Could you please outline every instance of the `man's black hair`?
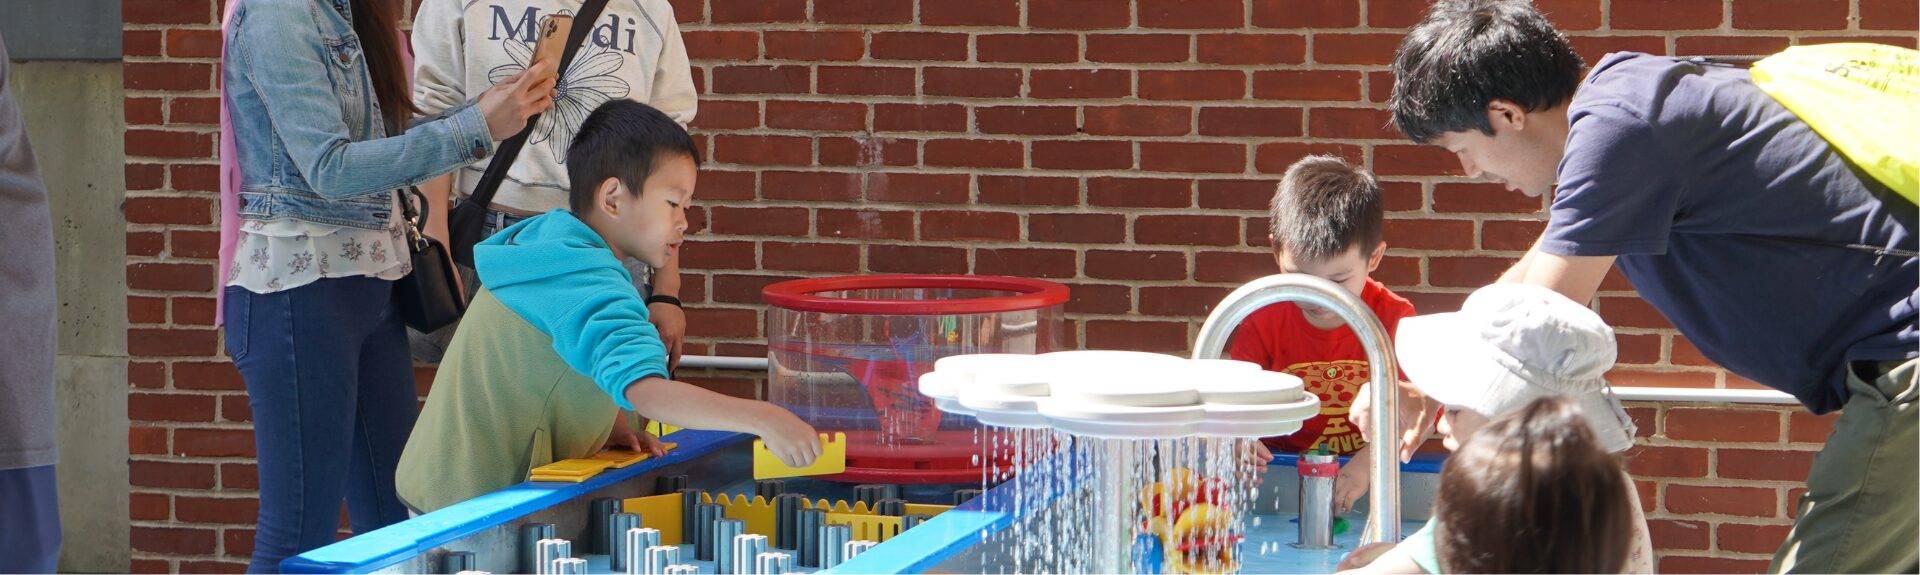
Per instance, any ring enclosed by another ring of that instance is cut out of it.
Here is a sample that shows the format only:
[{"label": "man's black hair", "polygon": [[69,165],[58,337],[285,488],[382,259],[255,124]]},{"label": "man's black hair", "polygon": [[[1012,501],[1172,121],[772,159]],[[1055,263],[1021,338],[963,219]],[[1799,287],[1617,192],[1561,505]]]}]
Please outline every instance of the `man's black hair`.
[{"label": "man's black hair", "polygon": [[1570,100],[1580,80],[1583,63],[1564,36],[1526,0],[1442,0],[1434,4],[1425,19],[1412,28],[1399,47],[1393,65],[1395,84],[1389,101],[1394,123],[1403,134],[1423,144],[1443,133],[1477,129],[1486,134],[1494,134],[1485,109],[1495,99],[1511,101],[1529,112],[1551,108]]},{"label": "man's black hair", "polygon": [[670,117],[653,107],[628,99],[620,98],[603,103],[586,117],[568,148],[565,160],[570,183],[569,207],[575,214],[584,214],[592,208],[598,186],[608,178],[617,178],[634,194],[640,193],[643,183],[653,172],[656,158],[684,155],[692,159],[697,167],[702,161],[699,151],[689,133]]},{"label": "man's black hair", "polygon": [[1288,168],[1271,203],[1270,218],[1274,248],[1287,250],[1296,261],[1319,262],[1340,254],[1352,247],[1358,247],[1362,258],[1370,257],[1382,242],[1384,212],[1381,202],[1381,189],[1371,174],[1334,156],[1314,155],[1300,159]]}]

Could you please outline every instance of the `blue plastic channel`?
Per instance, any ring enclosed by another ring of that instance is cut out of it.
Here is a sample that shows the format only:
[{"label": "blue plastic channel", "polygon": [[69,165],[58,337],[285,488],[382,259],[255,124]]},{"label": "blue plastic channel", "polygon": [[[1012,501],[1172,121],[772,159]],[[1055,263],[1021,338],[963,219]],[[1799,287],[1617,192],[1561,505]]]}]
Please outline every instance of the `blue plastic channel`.
[{"label": "blue plastic channel", "polygon": [[691,461],[751,437],[740,433],[696,430],[680,430],[662,439],[679,445],[664,457],[648,459],[621,469],[610,469],[580,483],[527,482],[481,496],[283,560],[279,566],[284,573],[369,573],[396,564],[440,546],[478,532],[643,475],[659,468]]},{"label": "blue plastic channel", "polygon": [[[1013,524],[1015,517],[1007,510],[1013,507],[1010,500],[1024,477],[1017,476],[961,506],[937,515],[914,529],[908,530],[859,556],[823,573],[850,573],[883,575],[921,573],[966,550],[969,546],[978,542],[982,532],[991,533],[1000,531]],[[1448,454],[1422,452],[1400,467],[1403,473],[1438,473]],[[1277,454],[1271,464],[1294,467],[1299,458],[1296,454]],[[1343,465],[1352,458],[1344,456],[1340,458]]]},{"label": "blue plastic channel", "polygon": [[[1446,452],[1417,452],[1410,461],[1401,464],[1401,473],[1439,473],[1448,455]],[[1296,467],[1299,456],[1293,453],[1281,453],[1275,455],[1269,464]],[[1338,456],[1340,465],[1344,466],[1353,458],[1350,456]]]}]

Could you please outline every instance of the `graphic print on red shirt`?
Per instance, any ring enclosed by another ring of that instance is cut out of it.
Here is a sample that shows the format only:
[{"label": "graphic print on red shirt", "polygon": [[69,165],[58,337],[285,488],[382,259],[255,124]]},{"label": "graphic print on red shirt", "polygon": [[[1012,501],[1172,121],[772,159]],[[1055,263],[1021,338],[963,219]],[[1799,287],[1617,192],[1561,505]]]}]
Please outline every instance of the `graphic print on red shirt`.
[{"label": "graphic print on red shirt", "polygon": [[[1352,329],[1343,325],[1330,330],[1322,330],[1310,324],[1298,305],[1291,303],[1280,303],[1265,307],[1251,314],[1236,330],[1228,349],[1230,358],[1256,363],[1266,370],[1287,373],[1302,378],[1306,390],[1318,396],[1322,402],[1319,415],[1304,422],[1301,430],[1291,435],[1264,439],[1267,444],[1279,450],[1298,452],[1309,450],[1324,442],[1331,454],[1349,454],[1365,446],[1357,429],[1352,426],[1348,416],[1355,394],[1371,377],[1364,350]],[[1412,304],[1376,281],[1368,279],[1360,298],[1380,320],[1390,336],[1396,333],[1399,320],[1416,314]]]}]

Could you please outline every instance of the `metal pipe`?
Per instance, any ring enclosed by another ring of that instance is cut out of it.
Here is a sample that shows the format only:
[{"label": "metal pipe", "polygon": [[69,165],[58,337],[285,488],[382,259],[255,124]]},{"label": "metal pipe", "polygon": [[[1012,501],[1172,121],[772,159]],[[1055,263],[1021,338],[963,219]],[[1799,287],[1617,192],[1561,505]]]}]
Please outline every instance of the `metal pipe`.
[{"label": "metal pipe", "polygon": [[1298,474],[1298,507],[1299,511],[1297,547],[1304,549],[1332,549],[1333,506],[1333,485],[1338,469],[1337,457],[1331,454],[1302,453],[1296,466]]},{"label": "metal pipe", "polygon": [[1376,443],[1388,443],[1373,450],[1368,523],[1360,543],[1397,542],[1401,539],[1398,450],[1398,374],[1392,339],[1378,319],[1357,296],[1330,281],[1305,274],[1278,274],[1254,280],[1233,291],[1218,304],[1198,332],[1192,357],[1196,359],[1216,359],[1224,357],[1225,348],[1236,327],[1252,313],[1273,303],[1292,302],[1318,306],[1333,311],[1351,327],[1366,352],[1371,377],[1369,385],[1372,403],[1369,425]]},{"label": "metal pipe", "polygon": [[1684,402],[1754,404],[1798,404],[1799,400],[1783,392],[1769,389],[1762,390],[1750,389],[1704,389],[1682,388],[1630,387],[1612,387],[1615,396],[1624,401]]},{"label": "metal pipe", "polygon": [[763,371],[768,370],[768,361],[766,357],[743,357],[723,356],[687,355],[681,357],[678,368],[702,368]]}]

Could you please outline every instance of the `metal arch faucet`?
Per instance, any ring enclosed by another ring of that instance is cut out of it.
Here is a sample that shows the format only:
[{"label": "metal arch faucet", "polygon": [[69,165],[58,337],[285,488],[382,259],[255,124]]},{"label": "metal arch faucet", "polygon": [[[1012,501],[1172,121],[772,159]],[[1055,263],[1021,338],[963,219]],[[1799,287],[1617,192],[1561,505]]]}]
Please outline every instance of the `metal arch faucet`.
[{"label": "metal arch faucet", "polygon": [[[1254,280],[1240,287],[1222,299],[1198,332],[1193,354],[1194,359],[1220,359],[1235,328],[1253,312],[1270,304],[1289,301],[1311,304],[1332,310],[1353,329],[1366,353],[1370,369],[1369,389],[1373,406],[1369,426],[1375,439],[1386,438],[1391,445],[1399,435],[1397,382],[1399,378],[1391,337],[1378,319],[1358,297],[1328,280],[1305,274],[1277,274]],[[1360,543],[1401,541],[1398,447],[1390,445],[1372,450],[1369,518]]]}]

